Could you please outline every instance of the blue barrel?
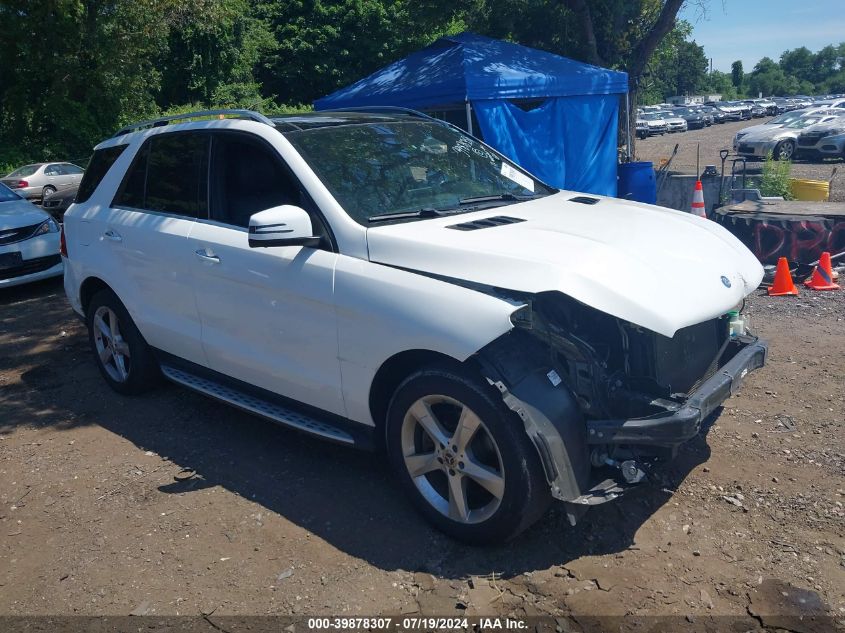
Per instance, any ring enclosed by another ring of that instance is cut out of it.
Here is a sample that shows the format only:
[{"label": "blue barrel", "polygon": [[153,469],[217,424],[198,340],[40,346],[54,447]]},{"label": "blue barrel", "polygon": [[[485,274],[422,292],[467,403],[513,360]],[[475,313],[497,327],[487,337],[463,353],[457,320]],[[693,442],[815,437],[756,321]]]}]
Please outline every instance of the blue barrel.
[{"label": "blue barrel", "polygon": [[624,199],[632,200],[650,204],[656,204],[656,183],[655,174],[652,162],[630,162],[619,164],[618,169],[618,190],[617,197]]}]

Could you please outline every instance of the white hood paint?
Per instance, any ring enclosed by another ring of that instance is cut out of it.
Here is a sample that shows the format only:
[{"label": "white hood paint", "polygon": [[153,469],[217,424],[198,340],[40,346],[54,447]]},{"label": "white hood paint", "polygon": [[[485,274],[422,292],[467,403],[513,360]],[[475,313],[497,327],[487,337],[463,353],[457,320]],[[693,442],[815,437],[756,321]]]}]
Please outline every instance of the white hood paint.
[{"label": "white hood paint", "polygon": [[[422,272],[530,293],[556,290],[594,308],[670,337],[679,329],[725,314],[758,286],[763,276],[763,268],[753,254],[725,229],[711,221],[687,213],[601,196],[599,204],[587,205],[568,201],[578,193],[564,191],[549,197],[456,216],[409,222],[367,229],[370,261]],[[524,218],[526,222],[468,231],[453,230],[447,226],[493,216]],[[722,281],[723,275],[731,282],[728,288]]]},{"label": "white hood paint", "polygon": [[46,220],[50,217],[47,213],[29,202],[22,199],[17,201],[0,202],[0,231],[8,230],[38,224]]}]

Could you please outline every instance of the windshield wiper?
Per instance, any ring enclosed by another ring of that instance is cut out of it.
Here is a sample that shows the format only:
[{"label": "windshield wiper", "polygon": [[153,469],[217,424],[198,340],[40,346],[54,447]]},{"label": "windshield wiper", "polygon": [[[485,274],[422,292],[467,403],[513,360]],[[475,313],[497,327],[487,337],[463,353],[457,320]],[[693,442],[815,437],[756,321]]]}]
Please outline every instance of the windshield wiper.
[{"label": "windshield wiper", "polygon": [[423,208],[416,211],[398,212],[372,216],[367,218],[369,222],[382,222],[402,219],[425,218],[432,218],[445,216],[455,212],[455,210],[428,208]]},{"label": "windshield wiper", "polygon": [[468,205],[488,202],[505,201],[523,201],[532,199],[540,196],[542,194],[535,194],[527,196],[520,196],[510,193],[503,193],[499,194],[464,198],[459,201],[459,205]]}]

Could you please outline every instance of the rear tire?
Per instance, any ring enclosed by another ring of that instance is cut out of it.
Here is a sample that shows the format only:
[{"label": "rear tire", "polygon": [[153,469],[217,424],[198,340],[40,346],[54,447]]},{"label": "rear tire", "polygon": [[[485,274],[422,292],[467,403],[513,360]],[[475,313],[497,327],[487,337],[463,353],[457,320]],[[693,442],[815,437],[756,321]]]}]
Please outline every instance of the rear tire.
[{"label": "rear tire", "polygon": [[102,289],[93,296],[86,310],[86,321],[88,328],[90,345],[101,374],[112,389],[124,395],[136,395],[147,391],[157,383],[160,377],[159,366],[151,350],[136,327],[124,305],[111,289]]},{"label": "rear tire", "polygon": [[41,197],[42,203],[48,197],[56,193],[56,188],[50,185],[47,185],[42,190],[42,199]]},{"label": "rear tire", "polygon": [[472,544],[500,543],[513,538],[532,524],[544,514],[551,500],[549,488],[536,451],[525,432],[522,422],[502,401],[499,394],[462,368],[437,365],[419,371],[406,378],[397,389],[389,405],[386,428],[386,441],[388,456],[402,486],[420,513],[439,530],[456,539]]}]

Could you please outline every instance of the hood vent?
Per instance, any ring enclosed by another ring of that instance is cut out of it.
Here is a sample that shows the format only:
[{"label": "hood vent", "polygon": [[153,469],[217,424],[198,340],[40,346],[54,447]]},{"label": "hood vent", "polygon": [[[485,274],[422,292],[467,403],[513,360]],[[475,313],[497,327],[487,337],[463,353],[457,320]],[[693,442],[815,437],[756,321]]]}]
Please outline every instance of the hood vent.
[{"label": "hood vent", "polygon": [[499,226],[523,222],[527,220],[521,218],[517,218],[506,216],[495,216],[449,226],[445,228],[463,231],[470,231]]},{"label": "hood vent", "polygon": [[589,205],[593,205],[598,203],[601,199],[585,196],[575,196],[577,197],[570,198],[569,201]]}]

